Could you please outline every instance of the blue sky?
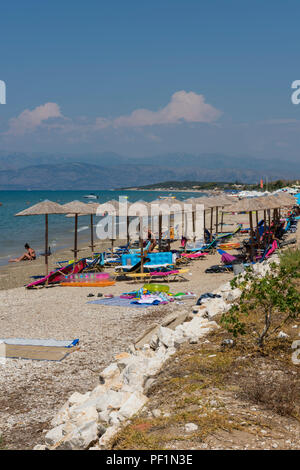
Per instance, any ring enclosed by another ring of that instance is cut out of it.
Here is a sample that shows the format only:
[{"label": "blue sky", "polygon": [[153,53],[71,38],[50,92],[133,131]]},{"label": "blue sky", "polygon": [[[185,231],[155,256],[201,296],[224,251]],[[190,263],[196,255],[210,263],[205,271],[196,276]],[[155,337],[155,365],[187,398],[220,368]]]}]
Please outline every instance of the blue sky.
[{"label": "blue sky", "polygon": [[300,105],[296,106],[291,103],[291,82],[300,78],[299,61],[300,30],[299,25],[300,3],[296,0],[282,2],[249,0],[183,0],[130,0],[90,1],[12,1],[1,4],[0,31],[0,79],[5,81],[7,88],[7,103],[0,106],[0,150],[49,151],[74,153],[114,151],[127,155],[142,156],[175,151],[200,152],[221,152],[225,154],[297,159],[300,140]]}]

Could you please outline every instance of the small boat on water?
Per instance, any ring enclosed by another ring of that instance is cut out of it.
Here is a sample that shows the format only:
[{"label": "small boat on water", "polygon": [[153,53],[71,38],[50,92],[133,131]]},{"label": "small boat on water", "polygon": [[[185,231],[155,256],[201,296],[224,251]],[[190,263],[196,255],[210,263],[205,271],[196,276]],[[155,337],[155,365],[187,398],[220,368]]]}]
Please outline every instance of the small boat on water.
[{"label": "small boat on water", "polygon": [[84,195],[83,198],[90,199],[98,199],[99,197],[99,196],[93,193],[88,194],[90,195]]}]

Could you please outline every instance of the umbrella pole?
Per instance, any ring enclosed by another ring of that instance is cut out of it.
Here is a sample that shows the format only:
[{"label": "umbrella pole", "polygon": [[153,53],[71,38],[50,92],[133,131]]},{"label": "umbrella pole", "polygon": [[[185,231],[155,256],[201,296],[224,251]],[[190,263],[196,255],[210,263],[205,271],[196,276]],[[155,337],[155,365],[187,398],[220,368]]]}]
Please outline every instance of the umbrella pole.
[{"label": "umbrella pole", "polygon": [[159,217],[159,250],[161,253],[162,243],[162,215],[160,212]]},{"label": "umbrella pole", "polygon": [[139,225],[139,230],[140,246],[141,262],[141,273],[145,272],[144,271],[144,251],[143,240],[141,232],[141,219]]},{"label": "umbrella pole", "polygon": [[212,238],[213,234],[212,236],[213,224],[213,206],[211,209],[211,216],[210,231],[210,242],[212,242]]},{"label": "umbrella pole", "polygon": [[127,214],[127,220],[126,218],[127,222],[127,244],[129,245],[130,240],[129,231],[129,217]]},{"label": "umbrella pole", "polygon": [[46,277],[48,274],[48,214],[45,214],[45,259]]},{"label": "umbrella pole", "polygon": [[259,224],[258,215],[258,210],[256,210],[256,227],[257,241],[259,244],[260,246],[260,238],[259,231],[258,222]]},{"label": "umbrella pole", "polygon": [[91,251],[93,255],[94,249],[94,239],[93,234],[94,236],[93,231],[93,214],[90,215],[90,220],[91,236]]},{"label": "umbrella pole", "polygon": [[216,236],[218,236],[218,207],[216,207]]},{"label": "umbrella pole", "polygon": [[75,225],[74,242],[74,253],[75,261],[77,261],[77,255],[78,251],[77,246],[77,239],[78,223],[78,214],[75,214]]},{"label": "umbrella pole", "polygon": [[195,229],[195,212],[193,209],[192,213],[192,217],[193,233],[193,240],[195,243],[196,238]]},{"label": "umbrella pole", "polygon": [[221,233],[223,233],[223,228],[224,218],[224,214],[223,209],[224,211],[224,207],[222,208],[221,223]]},{"label": "umbrella pole", "polygon": [[111,247],[111,251],[113,255],[114,249],[114,228],[115,224],[114,226],[115,220],[113,215],[112,218],[112,232]]},{"label": "umbrella pole", "polygon": [[167,231],[168,235],[168,239],[167,241],[168,247],[168,251],[170,251],[170,236],[171,220],[171,214],[169,218],[169,222],[168,233]]},{"label": "umbrella pole", "polygon": [[263,241],[263,245],[265,248],[266,242],[266,236],[265,238],[266,229],[267,217],[266,210],[264,210],[264,230],[263,234],[264,234]]},{"label": "umbrella pole", "polygon": [[251,261],[255,260],[254,259],[254,245],[253,228],[253,224],[252,213],[253,212],[249,211],[249,215],[250,229],[251,247],[250,246],[251,252]]}]

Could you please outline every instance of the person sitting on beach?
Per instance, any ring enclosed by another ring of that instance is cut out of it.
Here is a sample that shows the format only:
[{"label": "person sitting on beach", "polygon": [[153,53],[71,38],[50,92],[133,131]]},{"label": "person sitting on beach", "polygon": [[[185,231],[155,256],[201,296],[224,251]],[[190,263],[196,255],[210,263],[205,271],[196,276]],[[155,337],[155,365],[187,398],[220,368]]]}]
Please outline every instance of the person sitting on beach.
[{"label": "person sitting on beach", "polygon": [[149,254],[151,252],[157,252],[157,250],[155,250],[157,243],[155,236],[151,231],[149,227],[147,233],[147,241],[151,243],[149,248],[148,250]]},{"label": "person sitting on beach", "polygon": [[26,250],[26,251],[23,255],[18,258],[12,259],[8,261],[10,262],[19,262],[23,260],[35,260],[36,258],[36,254],[34,249],[30,247],[28,243],[27,242],[24,246]]}]

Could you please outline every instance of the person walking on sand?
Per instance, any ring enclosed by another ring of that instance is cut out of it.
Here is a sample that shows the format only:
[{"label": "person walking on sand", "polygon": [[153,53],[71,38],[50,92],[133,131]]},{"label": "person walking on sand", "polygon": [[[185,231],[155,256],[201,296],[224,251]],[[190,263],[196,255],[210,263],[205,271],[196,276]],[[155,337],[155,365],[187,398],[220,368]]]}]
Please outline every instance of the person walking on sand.
[{"label": "person walking on sand", "polygon": [[8,262],[19,262],[23,260],[35,260],[36,258],[36,254],[34,249],[30,247],[28,243],[27,242],[24,246],[26,250],[26,251],[23,255],[18,258],[8,260],[10,261]]}]

